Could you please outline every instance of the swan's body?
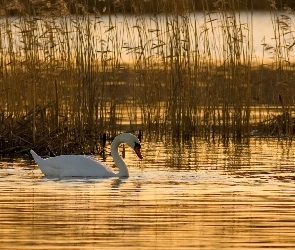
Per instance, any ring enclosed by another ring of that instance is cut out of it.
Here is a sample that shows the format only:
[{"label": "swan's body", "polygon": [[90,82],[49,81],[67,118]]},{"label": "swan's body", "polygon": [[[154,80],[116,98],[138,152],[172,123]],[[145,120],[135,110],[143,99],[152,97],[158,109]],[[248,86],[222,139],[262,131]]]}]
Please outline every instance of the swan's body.
[{"label": "swan's body", "polygon": [[139,158],[142,159],[140,151],[140,143],[137,137],[132,134],[128,133],[124,133],[115,137],[111,145],[111,154],[116,165],[119,169],[118,173],[113,172],[109,167],[93,158],[89,156],[83,155],[63,155],[44,159],[39,156],[31,149],[30,152],[44,175],[48,177],[56,177],[60,178],[67,177],[111,177],[115,176],[124,177],[128,177],[129,175],[128,169],[122,158],[120,156],[118,152],[118,148],[120,144],[125,142],[127,145],[133,148]]}]

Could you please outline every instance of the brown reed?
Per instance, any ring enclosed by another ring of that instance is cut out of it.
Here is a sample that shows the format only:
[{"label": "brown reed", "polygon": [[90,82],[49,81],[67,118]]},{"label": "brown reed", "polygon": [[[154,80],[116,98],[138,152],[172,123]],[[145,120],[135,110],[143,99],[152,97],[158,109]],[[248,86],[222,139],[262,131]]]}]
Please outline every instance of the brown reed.
[{"label": "brown reed", "polygon": [[[37,6],[32,5],[30,11],[23,6],[13,6],[15,15],[10,17],[9,12],[12,6],[5,5],[1,13],[0,56],[1,71],[0,90],[0,109],[2,116],[2,135],[7,132],[7,120],[11,128],[15,128],[15,124],[33,112],[27,133],[32,134],[25,139],[34,145],[38,144],[41,134],[60,152],[67,150],[69,144],[77,144],[82,152],[93,152],[103,133],[107,133],[111,137],[121,131],[135,131],[142,130],[148,133],[155,133],[187,138],[196,135],[210,138],[216,136],[241,138],[250,135],[254,125],[260,124],[274,112],[292,115],[294,106],[293,93],[293,81],[294,67],[293,58],[294,36],[290,8],[283,14],[277,11],[275,1],[270,1],[270,14],[272,19],[274,34],[274,45],[263,44],[266,53],[272,51],[273,57],[266,63],[262,57],[262,63],[254,62],[252,23],[252,0],[242,7],[239,1],[215,1],[213,10],[207,0],[202,1],[203,13],[195,12],[193,1],[172,1],[167,5],[160,3],[153,5],[153,13],[146,14],[143,5],[134,5],[133,13],[111,13],[107,7],[102,14],[96,10],[90,13],[84,5],[75,5],[76,12],[74,14],[61,2],[42,8],[41,0]],[[269,91],[264,77],[266,69],[275,76],[271,83],[273,100],[261,101]],[[287,119],[278,126],[278,131],[293,136],[293,119]],[[124,10],[123,3],[118,2],[115,9]],[[259,112],[259,118],[253,119],[251,114]],[[36,107],[47,107],[41,112],[37,112]],[[246,15],[246,21],[241,18]]]}]

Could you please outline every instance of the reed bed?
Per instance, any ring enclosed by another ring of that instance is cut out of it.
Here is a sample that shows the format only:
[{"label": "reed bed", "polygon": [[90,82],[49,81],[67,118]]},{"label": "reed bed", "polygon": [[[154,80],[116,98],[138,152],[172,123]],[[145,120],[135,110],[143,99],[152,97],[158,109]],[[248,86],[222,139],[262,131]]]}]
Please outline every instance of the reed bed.
[{"label": "reed bed", "polygon": [[[253,17],[252,0],[243,5],[238,1],[215,1],[213,10],[205,0],[202,3],[203,12],[195,12],[192,1],[172,1],[165,5],[160,2],[147,14],[140,2],[134,2],[132,14],[124,12],[123,2],[116,2],[115,9],[121,11],[113,14],[106,5],[100,12],[95,7],[90,13],[84,5],[78,4],[71,8],[61,1],[54,4],[31,1],[29,12],[23,5],[4,5],[0,18],[0,87],[1,137],[0,152],[11,152],[17,147],[20,152],[30,147],[44,149],[49,146],[59,153],[98,153],[101,149],[101,139],[105,133],[110,138],[121,131],[131,131],[170,136],[174,138],[188,138],[195,136],[234,138],[240,139],[258,133],[262,135],[293,136],[294,124],[292,116],[294,112],[294,26],[291,9],[286,8],[283,12],[279,12],[275,1],[269,1],[269,11],[273,25],[273,44],[262,43],[265,54],[272,54],[271,58],[264,56],[257,59],[253,46]],[[14,15],[9,15],[12,8]]]}]

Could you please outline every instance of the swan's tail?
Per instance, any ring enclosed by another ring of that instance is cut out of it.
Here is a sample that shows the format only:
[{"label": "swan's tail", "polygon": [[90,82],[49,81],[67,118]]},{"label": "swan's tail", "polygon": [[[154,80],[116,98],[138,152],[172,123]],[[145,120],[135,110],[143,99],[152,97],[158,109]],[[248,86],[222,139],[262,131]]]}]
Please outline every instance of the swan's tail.
[{"label": "swan's tail", "polygon": [[30,150],[30,152],[35,161],[42,172],[45,176],[57,176],[59,175],[54,172],[51,171],[55,171],[51,168],[50,163],[48,166],[48,162],[47,160],[42,158],[38,155],[32,150]]},{"label": "swan's tail", "polygon": [[31,149],[30,152],[35,161],[39,166],[43,164],[41,163],[45,160],[43,159],[38,155]]}]

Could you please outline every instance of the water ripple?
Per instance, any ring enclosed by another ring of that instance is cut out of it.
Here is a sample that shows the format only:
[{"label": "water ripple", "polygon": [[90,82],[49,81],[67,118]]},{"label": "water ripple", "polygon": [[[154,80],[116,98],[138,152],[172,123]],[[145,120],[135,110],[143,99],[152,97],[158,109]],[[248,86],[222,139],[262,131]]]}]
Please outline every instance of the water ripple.
[{"label": "water ripple", "polygon": [[[228,148],[222,145],[195,144],[169,147],[163,143],[145,142],[144,161],[138,162],[131,156],[126,160],[130,168],[130,177],[123,179],[116,178],[104,179],[50,179],[44,178],[34,162],[28,159],[10,161],[3,159],[0,171],[0,236],[1,249],[155,249],[262,249],[266,248],[287,249],[295,249],[295,208],[293,154],[285,155],[286,149],[275,141],[265,143],[256,140],[244,148],[241,144],[239,150],[251,155],[250,159],[243,153]],[[265,150],[262,158],[260,154],[262,146]],[[107,164],[112,161],[107,158]]]}]

